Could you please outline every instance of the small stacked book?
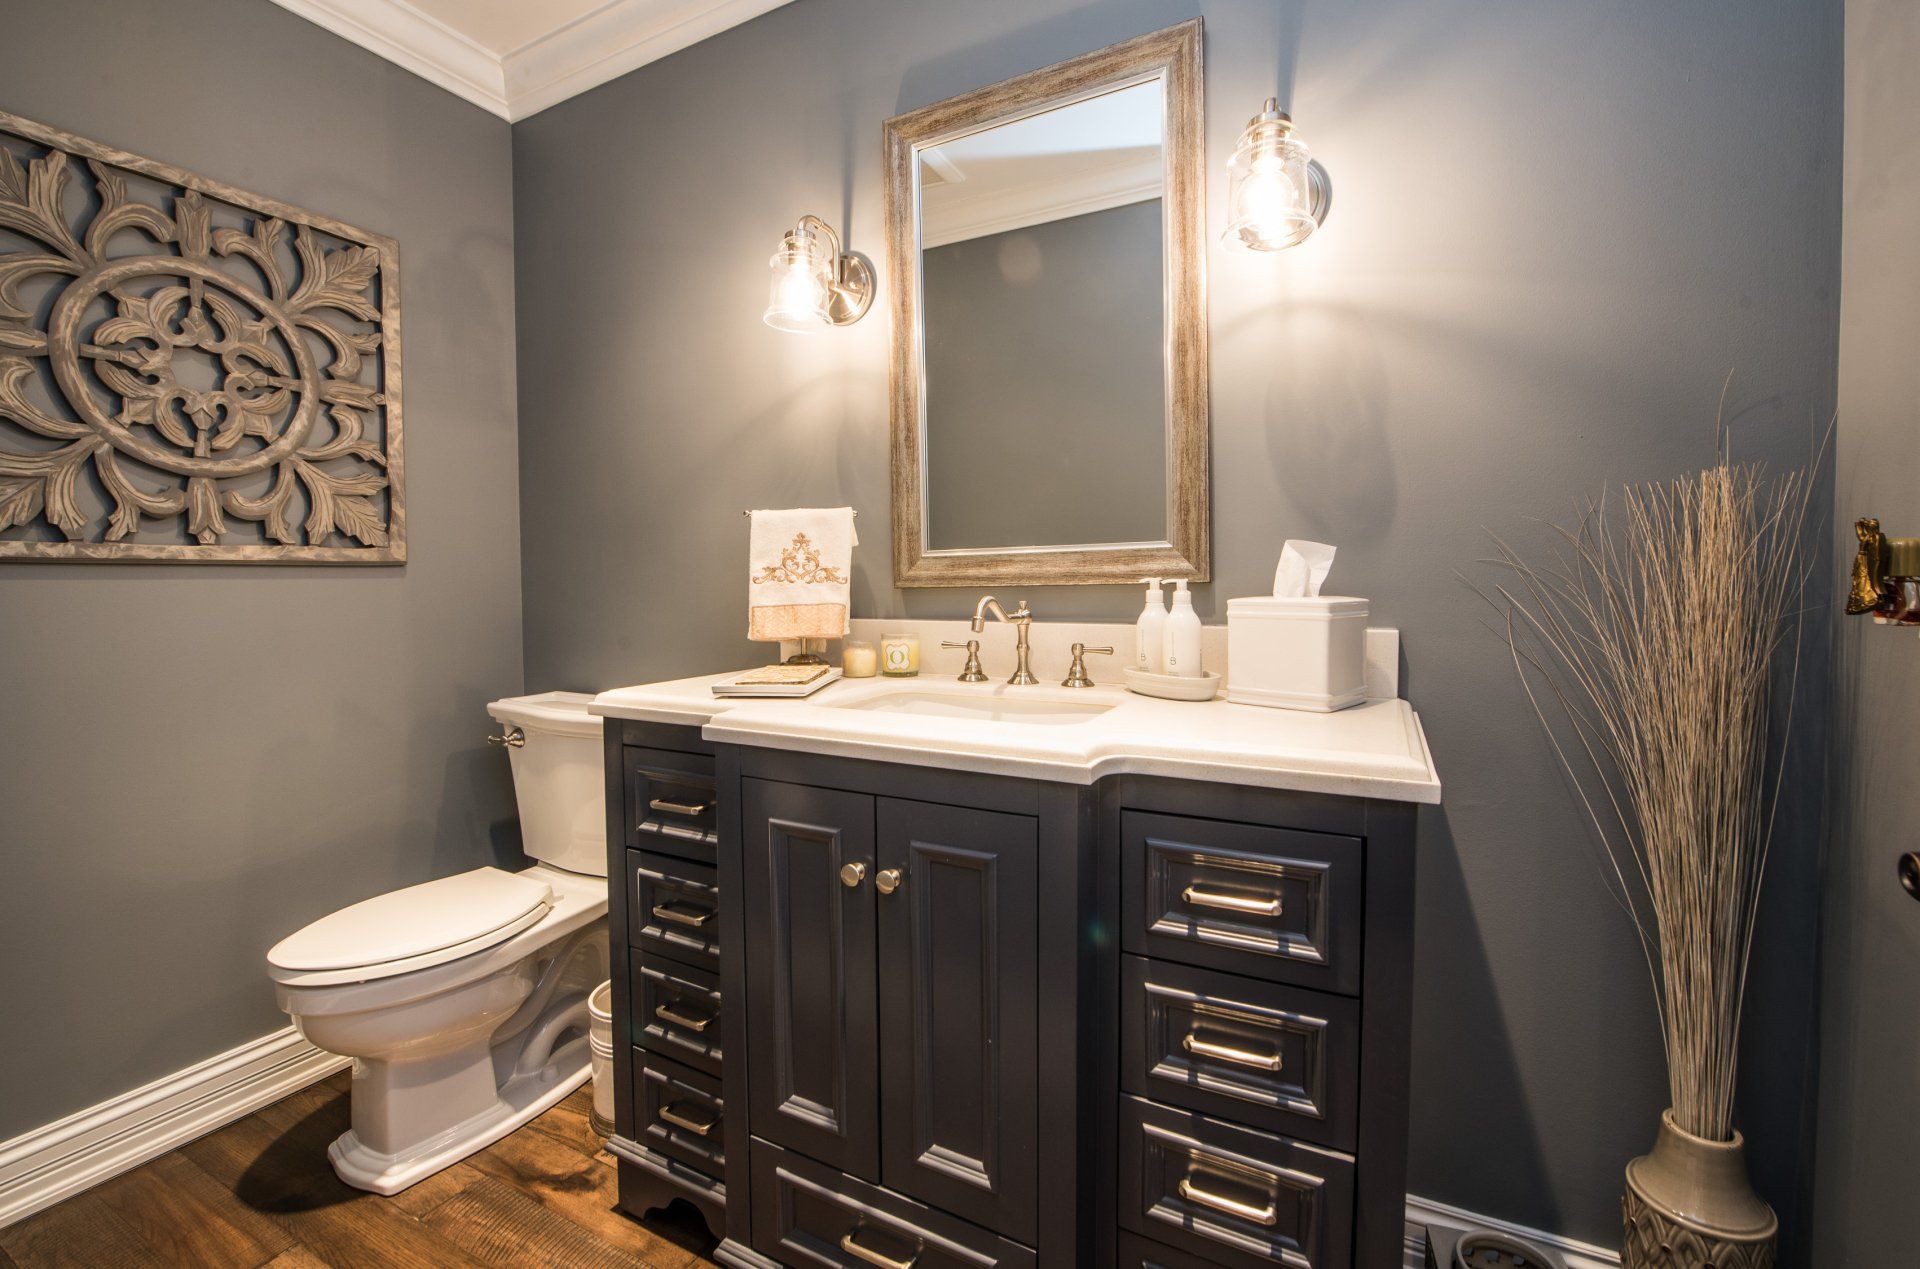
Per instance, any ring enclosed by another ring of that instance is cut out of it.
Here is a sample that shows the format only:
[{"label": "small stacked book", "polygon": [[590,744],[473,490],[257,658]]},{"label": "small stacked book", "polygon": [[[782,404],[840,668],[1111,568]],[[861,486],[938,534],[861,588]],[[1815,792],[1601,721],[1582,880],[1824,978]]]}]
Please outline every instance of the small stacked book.
[{"label": "small stacked book", "polygon": [[840,667],[822,664],[777,664],[748,671],[731,679],[711,684],[711,690],[716,697],[769,697],[796,698],[809,696],[842,676]]}]

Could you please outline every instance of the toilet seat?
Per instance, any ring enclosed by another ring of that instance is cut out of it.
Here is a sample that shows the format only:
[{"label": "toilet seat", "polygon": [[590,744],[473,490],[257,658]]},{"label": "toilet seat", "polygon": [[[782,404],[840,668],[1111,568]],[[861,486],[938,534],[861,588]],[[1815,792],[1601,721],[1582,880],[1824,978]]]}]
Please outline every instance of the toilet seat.
[{"label": "toilet seat", "polygon": [[440,965],[492,947],[539,923],[555,905],[552,887],[533,877],[485,867],[369,898],[317,920],[272,947],[267,957],[273,978],[283,983],[316,986],[370,981]]}]

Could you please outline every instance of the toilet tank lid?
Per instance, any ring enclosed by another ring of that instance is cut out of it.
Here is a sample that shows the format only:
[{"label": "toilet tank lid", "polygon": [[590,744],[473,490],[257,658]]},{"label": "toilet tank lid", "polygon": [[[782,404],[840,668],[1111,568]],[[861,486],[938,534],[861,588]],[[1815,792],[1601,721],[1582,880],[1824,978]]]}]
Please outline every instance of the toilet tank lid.
[{"label": "toilet tank lid", "polygon": [[603,719],[587,711],[595,696],[591,693],[555,691],[531,695],[499,699],[488,703],[488,713],[502,723],[551,734],[599,738],[603,729]]},{"label": "toilet tank lid", "polygon": [[424,955],[467,943],[478,943],[496,930],[508,935],[523,927],[528,915],[545,911],[553,903],[553,892],[547,883],[490,866],[377,895],[321,918],[277,943],[267,954],[270,965],[287,971],[319,971],[367,967]]}]

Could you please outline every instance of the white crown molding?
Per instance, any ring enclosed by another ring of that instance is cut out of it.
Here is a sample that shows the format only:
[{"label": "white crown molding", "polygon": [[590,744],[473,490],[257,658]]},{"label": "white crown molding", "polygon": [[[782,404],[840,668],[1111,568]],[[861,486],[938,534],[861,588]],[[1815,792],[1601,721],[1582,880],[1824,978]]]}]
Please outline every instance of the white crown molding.
[{"label": "white crown molding", "polygon": [[405,68],[504,119],[515,122],[785,4],[792,0],[614,0],[504,55],[485,48],[457,30],[401,0],[273,0],[282,7]]},{"label": "white crown molding", "polygon": [[1511,1235],[1558,1254],[1570,1269],[1619,1269],[1621,1262],[1619,1254],[1601,1247],[1481,1215],[1444,1204],[1410,1195],[1407,1201],[1403,1269],[1427,1269],[1425,1228],[1432,1222],[1456,1229],[1488,1229]]},{"label": "white crown molding", "polygon": [[512,118],[517,121],[786,4],[792,0],[612,0],[608,4],[508,54],[504,60],[505,82]]},{"label": "white crown molding", "polygon": [[273,0],[283,8],[390,61],[504,119],[512,119],[500,58],[459,32],[401,0]]},{"label": "white crown molding", "polygon": [[348,1059],[318,1050],[290,1026],[0,1144],[0,1227],[4,1227],[289,1095],[348,1065]]}]

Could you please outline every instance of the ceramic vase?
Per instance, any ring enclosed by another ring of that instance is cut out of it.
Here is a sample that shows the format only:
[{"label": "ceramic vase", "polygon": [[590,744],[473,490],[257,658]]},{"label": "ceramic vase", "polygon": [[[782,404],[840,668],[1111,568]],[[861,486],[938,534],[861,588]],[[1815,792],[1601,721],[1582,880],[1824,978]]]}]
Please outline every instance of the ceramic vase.
[{"label": "ceramic vase", "polygon": [[1664,1112],[1653,1149],[1627,1164],[1623,1211],[1622,1269],[1773,1269],[1778,1222],[1774,1213],[1752,1188],[1745,1166],[1743,1137],[1736,1132],[1730,1142],[1709,1141],[1679,1128],[1670,1109]]}]

